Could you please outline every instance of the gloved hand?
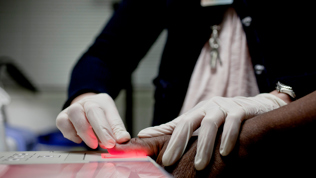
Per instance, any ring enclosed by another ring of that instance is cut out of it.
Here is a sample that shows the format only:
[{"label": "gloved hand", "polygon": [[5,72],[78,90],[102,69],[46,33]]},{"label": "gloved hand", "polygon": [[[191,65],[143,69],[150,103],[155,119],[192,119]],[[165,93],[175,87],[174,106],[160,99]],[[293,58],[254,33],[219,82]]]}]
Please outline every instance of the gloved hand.
[{"label": "gloved hand", "polygon": [[119,143],[123,143],[131,139],[130,134],[126,130],[124,125],[120,117],[114,102],[112,98],[107,94],[96,94],[92,96],[87,96],[80,100],[75,102],[65,109],[57,116],[56,120],[56,124],[58,128],[62,133],[64,137],[76,143],[81,143],[82,140],[90,147],[94,149],[97,148],[99,142],[101,148],[110,148],[114,147],[116,142]]},{"label": "gloved hand", "polygon": [[162,160],[163,165],[168,166],[174,164],[181,157],[185,150],[188,142],[195,130],[199,128],[197,150],[194,163],[197,170],[202,170],[207,166],[212,156],[215,139],[219,127],[224,124],[223,132],[221,140],[220,151],[221,155],[226,156],[233,150],[238,137],[241,124],[243,120],[247,119],[280,107],[287,104],[283,100],[271,94],[260,94],[254,97],[236,97],[232,98],[216,97],[206,101],[202,101],[192,109],[172,121],[162,125],[148,128],[142,130],[138,133],[138,137],[154,137],[168,134],[172,134],[170,141],[164,154]]}]

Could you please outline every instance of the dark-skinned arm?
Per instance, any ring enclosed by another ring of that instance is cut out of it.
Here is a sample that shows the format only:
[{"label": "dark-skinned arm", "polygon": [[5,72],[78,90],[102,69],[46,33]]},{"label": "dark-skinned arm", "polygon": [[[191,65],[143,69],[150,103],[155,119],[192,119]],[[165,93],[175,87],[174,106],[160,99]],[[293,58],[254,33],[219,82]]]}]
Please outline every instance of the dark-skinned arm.
[{"label": "dark-skinned arm", "polygon": [[[197,137],[191,139],[185,153],[182,157],[175,165],[164,168],[176,177],[230,177],[234,176],[253,177],[305,177],[314,174],[313,169],[314,165],[313,161],[316,157],[314,139],[316,135],[316,91],[283,107],[255,117],[244,122],[235,148],[231,154],[225,157],[221,156],[219,152],[220,140],[220,134],[218,134],[215,145],[213,156],[209,165],[203,171],[196,171],[194,167],[194,159],[196,151]],[[147,138],[142,139],[136,138],[132,139],[129,143],[118,145],[113,149],[109,150],[110,153],[135,151],[140,150],[146,150],[147,155],[151,156],[161,165],[161,158],[167,146],[170,136],[161,136],[163,137]],[[218,130],[221,132],[222,128]]]}]

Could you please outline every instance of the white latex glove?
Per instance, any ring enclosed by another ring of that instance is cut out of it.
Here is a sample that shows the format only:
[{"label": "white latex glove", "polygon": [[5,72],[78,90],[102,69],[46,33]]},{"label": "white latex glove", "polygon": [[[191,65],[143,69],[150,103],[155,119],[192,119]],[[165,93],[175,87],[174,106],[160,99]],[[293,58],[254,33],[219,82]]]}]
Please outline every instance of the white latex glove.
[{"label": "white latex glove", "polygon": [[99,142],[101,148],[110,148],[114,147],[116,142],[119,143],[123,143],[131,139],[130,134],[126,130],[121,118],[120,117],[114,102],[112,98],[107,94],[97,94],[92,96],[87,96],[80,100],[72,104],[67,108],[62,111],[56,118],[56,124],[58,128],[62,133],[64,137],[76,143],[81,143],[82,140],[90,147],[94,149],[97,148]]},{"label": "white latex glove", "polygon": [[254,97],[236,97],[232,98],[216,97],[206,101],[202,101],[192,109],[172,121],[162,125],[148,128],[142,130],[138,133],[138,137],[152,137],[170,134],[172,135],[162,159],[163,166],[169,166],[175,163],[181,157],[185,150],[188,142],[195,130],[199,128],[197,150],[194,163],[197,170],[202,170],[207,166],[211,158],[218,128],[224,123],[224,126],[221,140],[220,151],[221,155],[226,156],[233,150],[238,137],[241,124],[244,120],[263,113],[270,111],[286,104],[283,100],[271,94],[260,94]]}]

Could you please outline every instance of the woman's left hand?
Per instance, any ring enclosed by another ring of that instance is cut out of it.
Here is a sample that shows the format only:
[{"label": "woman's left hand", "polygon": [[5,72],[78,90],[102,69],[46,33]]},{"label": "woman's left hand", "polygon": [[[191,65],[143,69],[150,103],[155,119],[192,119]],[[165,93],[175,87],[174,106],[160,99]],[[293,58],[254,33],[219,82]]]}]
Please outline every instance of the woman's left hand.
[{"label": "woman's left hand", "polygon": [[201,102],[192,109],[168,123],[157,126],[144,129],[139,132],[138,137],[153,137],[172,134],[170,141],[164,154],[162,160],[163,165],[168,166],[176,163],[185,151],[187,144],[193,133],[195,131],[199,128],[198,137],[197,153],[196,153],[194,165],[197,170],[203,170],[208,164],[212,156],[216,135],[219,127],[224,124],[223,132],[221,140],[220,151],[221,155],[226,156],[233,150],[238,137],[241,124],[244,120],[280,107],[286,105],[286,102],[272,94],[260,94],[254,97],[236,97],[232,98],[214,97],[209,100]]}]

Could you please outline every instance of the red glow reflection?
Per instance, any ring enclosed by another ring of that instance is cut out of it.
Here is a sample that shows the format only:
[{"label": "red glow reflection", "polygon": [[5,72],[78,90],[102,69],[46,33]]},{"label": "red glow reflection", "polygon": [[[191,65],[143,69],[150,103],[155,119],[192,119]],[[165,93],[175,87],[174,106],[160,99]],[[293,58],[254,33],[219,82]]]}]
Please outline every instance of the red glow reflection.
[{"label": "red glow reflection", "polygon": [[16,165],[0,165],[0,177],[3,178],[77,178],[81,177],[96,178],[106,177],[131,178],[138,178],[142,177],[151,178],[165,178],[172,177],[167,173],[149,161],[117,161],[113,162],[109,161],[109,162],[78,163],[66,164],[38,164]]},{"label": "red glow reflection", "polygon": [[137,142],[137,140],[131,140],[131,141],[125,144],[117,144],[112,148],[108,148],[107,150],[109,154],[104,154],[104,157],[102,154],[102,158],[142,158],[152,154],[149,152],[151,151],[150,149],[142,144]]},{"label": "red glow reflection", "polygon": [[102,153],[101,156],[103,159],[107,159],[122,158],[143,158],[147,157],[146,153],[144,152],[140,153],[142,152],[137,152],[135,153],[118,153],[114,154],[106,153]]}]

